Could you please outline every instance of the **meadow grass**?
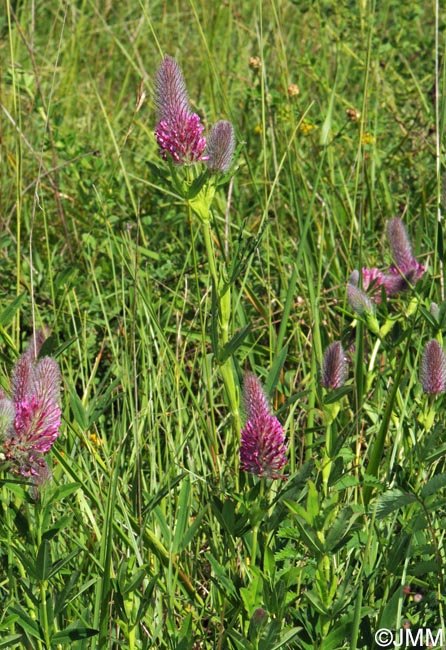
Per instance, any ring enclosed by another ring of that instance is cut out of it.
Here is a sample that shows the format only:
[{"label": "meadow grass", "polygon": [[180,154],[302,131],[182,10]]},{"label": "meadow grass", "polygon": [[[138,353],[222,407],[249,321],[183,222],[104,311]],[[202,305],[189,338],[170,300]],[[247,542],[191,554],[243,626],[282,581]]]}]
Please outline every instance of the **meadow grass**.
[{"label": "meadow grass", "polygon": [[[1,482],[0,553],[0,648],[49,649],[309,649],[374,648],[378,629],[444,630],[445,566],[445,456],[444,396],[424,396],[418,372],[425,344],[445,331],[443,250],[445,83],[445,12],[431,3],[252,0],[243,3],[190,0],[122,2],[5,0],[0,17],[0,144],[1,386],[6,392],[12,366],[32,333],[44,324],[53,330],[49,350],[58,359],[63,377],[63,425],[49,457],[54,476],[35,501],[27,481],[5,469]],[[232,176],[216,190],[209,232],[172,183],[171,170],[159,155],[155,139],[154,75],[164,53],[176,58],[183,70],[191,100],[207,129],[220,118],[233,122],[239,147]],[[286,478],[268,482],[239,471],[240,385],[248,369],[261,379],[289,440]],[[392,261],[384,224],[396,215],[404,219],[416,256],[427,270],[416,286],[375,306],[380,330],[376,332],[347,303],[346,286],[352,271],[364,267],[388,268]],[[323,390],[319,374],[325,348],[339,339],[349,357],[349,379],[338,391]],[[230,290],[228,338],[222,342],[219,315],[223,293],[212,282],[209,249]]]}]

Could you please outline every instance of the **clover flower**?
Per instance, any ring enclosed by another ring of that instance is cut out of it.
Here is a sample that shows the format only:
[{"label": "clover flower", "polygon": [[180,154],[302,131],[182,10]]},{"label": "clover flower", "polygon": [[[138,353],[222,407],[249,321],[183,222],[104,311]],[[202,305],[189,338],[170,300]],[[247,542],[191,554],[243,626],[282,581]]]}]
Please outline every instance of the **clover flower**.
[{"label": "clover flower", "polygon": [[[405,227],[400,218],[396,217],[387,222],[386,228],[393,257],[395,264],[391,266],[388,273],[384,273],[375,267],[371,268],[363,268],[361,272],[363,289],[366,291],[369,289],[375,290],[382,286],[389,297],[407,289],[421,278],[426,268],[416,260],[412,252],[412,248]],[[381,298],[377,292],[375,295],[375,302],[380,302]]]},{"label": "clover flower", "polygon": [[156,124],[155,133],[161,156],[165,159],[171,158],[175,164],[189,164],[208,159],[203,154],[206,147],[206,139],[202,135],[204,128],[200,121],[199,116],[191,111],[189,100],[184,78],[178,63],[172,57],[166,56],[159,67],[156,76],[155,83],[156,97],[155,101],[158,120]]},{"label": "clover flower", "polygon": [[57,361],[51,357],[37,358],[46,335],[40,330],[25,352],[19,358],[13,370],[11,378],[11,394],[10,398],[0,391],[0,443],[3,447],[2,456],[14,472],[31,479],[38,487],[50,479],[50,471],[43,455],[49,451],[59,434],[61,415],[59,399],[61,375]]},{"label": "clover flower", "polygon": [[207,163],[208,169],[212,172],[226,172],[230,169],[232,162],[235,146],[234,130],[232,124],[227,121],[221,120],[214,125],[209,136],[207,146],[206,153],[208,157]]},{"label": "clover flower", "polygon": [[405,276],[409,282],[414,283],[424,274],[424,266],[419,263],[413,255],[410,241],[403,223],[400,218],[396,217],[387,222],[387,232],[396,267],[391,267],[391,273],[399,272]]},{"label": "clover flower", "polygon": [[432,339],[426,345],[423,353],[421,365],[421,380],[423,391],[428,394],[437,395],[446,391],[446,355],[441,345],[436,339]]},{"label": "clover flower", "polygon": [[323,387],[333,389],[338,389],[344,384],[347,377],[347,364],[344,350],[340,342],[334,342],[324,351],[321,374],[321,382]]},{"label": "clover flower", "polygon": [[280,471],[287,462],[286,455],[287,448],[284,431],[279,421],[270,412],[269,402],[258,378],[252,373],[247,373],[244,379],[243,390],[244,403],[247,419],[245,426],[241,433],[240,459],[241,463],[241,469],[261,477],[266,477],[272,479],[283,478]]}]

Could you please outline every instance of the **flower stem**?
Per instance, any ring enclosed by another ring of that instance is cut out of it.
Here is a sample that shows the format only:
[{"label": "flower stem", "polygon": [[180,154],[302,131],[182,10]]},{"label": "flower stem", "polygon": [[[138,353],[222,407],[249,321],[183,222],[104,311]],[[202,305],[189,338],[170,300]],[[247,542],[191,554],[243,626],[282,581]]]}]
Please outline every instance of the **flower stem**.
[{"label": "flower stem", "polygon": [[[214,246],[213,247],[210,219],[203,222],[203,230],[207,257],[218,309],[218,348],[217,358],[229,340],[229,331],[231,319],[231,290],[229,284],[222,275],[218,272]],[[238,393],[233,371],[231,359],[230,356],[219,364],[219,369],[224,385],[231,414],[233,427],[235,436],[237,436],[240,430],[240,417],[238,405]]]}]

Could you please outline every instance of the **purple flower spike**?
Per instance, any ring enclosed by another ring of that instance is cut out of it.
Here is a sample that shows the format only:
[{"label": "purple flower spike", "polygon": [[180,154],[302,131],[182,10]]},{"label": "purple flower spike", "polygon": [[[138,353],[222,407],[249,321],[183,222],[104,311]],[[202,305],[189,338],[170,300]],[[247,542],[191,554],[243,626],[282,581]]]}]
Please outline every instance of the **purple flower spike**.
[{"label": "purple flower spike", "polygon": [[400,270],[404,270],[411,267],[415,260],[413,256],[411,244],[405,228],[400,218],[396,217],[387,222],[386,227],[395,263]]},{"label": "purple flower spike", "polygon": [[414,284],[420,279],[423,274],[425,269],[423,265],[419,263],[413,255],[411,244],[404,225],[399,217],[396,217],[387,222],[387,231],[396,267],[391,267],[390,272],[391,275],[402,275],[407,281],[402,289],[408,288],[408,284]]},{"label": "purple flower spike", "polygon": [[235,146],[234,130],[232,124],[227,121],[219,121],[213,128],[209,136],[207,148],[206,152],[208,156],[207,166],[211,172],[226,172],[230,169],[232,162]]},{"label": "purple flower spike", "polygon": [[[425,271],[425,267],[416,260],[412,253],[411,245],[405,228],[401,220],[397,216],[391,220],[387,222],[387,232],[393,256],[396,266],[391,266],[388,273],[384,273],[375,267],[371,268],[363,268],[361,272],[362,280],[362,286],[365,291],[370,290],[373,295],[374,301],[378,303],[381,301],[381,292],[377,290],[382,286],[389,297],[407,289],[418,281]],[[353,284],[358,287],[359,278]]]},{"label": "purple flower spike", "polygon": [[155,80],[155,86],[156,94],[155,103],[157,112],[158,120],[164,120],[168,122],[174,122],[179,115],[190,113],[190,105],[184,77],[178,64],[172,57],[165,56],[158,69]]},{"label": "purple flower spike", "polygon": [[244,380],[243,391],[244,402],[247,418],[246,426],[241,433],[241,442],[240,453],[241,469],[261,477],[273,479],[284,478],[280,471],[287,462],[286,455],[287,448],[284,431],[277,418],[271,415],[268,400],[260,382],[253,373],[247,373]]},{"label": "purple flower spike", "polygon": [[424,392],[433,395],[437,395],[446,391],[446,355],[441,345],[436,339],[432,339],[426,346],[423,353],[421,367],[421,381]]},{"label": "purple flower spike", "polygon": [[175,164],[191,164],[208,158],[203,155],[206,146],[206,139],[201,135],[204,129],[197,114],[193,113],[190,108],[189,100],[183,75],[178,64],[173,58],[166,56],[158,69],[155,81],[157,118],[155,133],[161,156],[165,159],[171,158]]},{"label": "purple flower spike", "polygon": [[51,357],[36,359],[46,336],[42,332],[38,332],[26,351],[20,356],[13,370],[11,381],[11,398],[0,395],[0,440],[3,444],[3,454],[6,461],[10,463],[13,471],[27,477],[31,477],[35,485],[43,485],[50,477],[50,471],[43,455],[50,450],[59,433],[61,414],[59,399],[61,375],[57,361]]},{"label": "purple flower spike", "polygon": [[321,382],[323,387],[331,389],[338,389],[344,384],[347,377],[347,365],[345,353],[340,342],[334,342],[325,350],[322,365]]}]

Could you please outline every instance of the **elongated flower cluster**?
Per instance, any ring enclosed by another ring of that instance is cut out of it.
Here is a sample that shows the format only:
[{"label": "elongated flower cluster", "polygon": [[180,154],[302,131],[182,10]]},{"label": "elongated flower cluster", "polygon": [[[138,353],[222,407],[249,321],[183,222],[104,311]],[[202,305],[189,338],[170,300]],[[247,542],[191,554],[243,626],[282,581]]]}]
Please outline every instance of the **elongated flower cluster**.
[{"label": "elongated flower cluster", "polygon": [[247,373],[244,379],[243,392],[244,403],[247,419],[245,426],[241,433],[240,459],[241,463],[241,469],[261,477],[266,477],[272,479],[283,478],[280,471],[287,462],[286,456],[287,448],[284,431],[279,421],[271,414],[268,400],[261,384],[257,377],[252,373]]},{"label": "elongated flower cluster", "polygon": [[421,381],[424,393],[436,395],[446,391],[446,355],[441,345],[436,339],[432,339],[426,345],[423,353],[421,365]]},{"label": "elongated flower cluster", "polygon": [[363,268],[361,273],[362,277],[362,286],[365,291],[371,289],[374,293],[374,298],[376,302],[381,302],[380,294],[376,290],[382,286],[389,297],[407,289],[418,281],[422,276],[426,268],[417,261],[412,252],[412,248],[405,228],[400,218],[396,217],[387,222],[387,232],[395,265],[391,266],[388,273],[384,273],[375,267],[371,268]]},{"label": "elongated flower cluster", "polygon": [[340,342],[334,342],[325,350],[322,363],[321,380],[322,386],[328,389],[337,389],[343,386],[347,377],[347,364],[345,352]]},{"label": "elongated flower cluster", "polygon": [[43,455],[49,451],[59,434],[61,415],[59,399],[61,375],[57,361],[51,357],[37,358],[45,338],[45,333],[39,331],[24,353],[19,358],[13,370],[11,380],[11,395],[9,398],[0,390],[0,442],[3,448],[2,455],[13,471],[31,479],[38,486],[46,482],[50,477],[50,471]]},{"label": "elongated flower cluster", "polygon": [[157,121],[155,131],[155,135],[161,156],[165,159],[171,159],[176,165],[187,165],[202,161],[206,161],[211,172],[224,172],[228,170],[231,164],[234,151],[235,142],[232,124],[224,121],[218,122],[211,131],[208,144],[203,134],[204,128],[198,115],[191,110],[189,99],[183,74],[177,62],[171,57],[165,56],[157,72],[155,81]]},{"label": "elongated flower cluster", "polygon": [[161,155],[166,159],[169,155],[175,164],[190,164],[203,159],[203,153],[206,147],[206,140],[202,135],[204,128],[201,123],[199,116],[191,111],[184,78],[178,64],[173,58],[166,56],[159,67],[155,81],[156,95],[156,106],[158,118],[155,134],[160,150]]}]

